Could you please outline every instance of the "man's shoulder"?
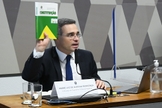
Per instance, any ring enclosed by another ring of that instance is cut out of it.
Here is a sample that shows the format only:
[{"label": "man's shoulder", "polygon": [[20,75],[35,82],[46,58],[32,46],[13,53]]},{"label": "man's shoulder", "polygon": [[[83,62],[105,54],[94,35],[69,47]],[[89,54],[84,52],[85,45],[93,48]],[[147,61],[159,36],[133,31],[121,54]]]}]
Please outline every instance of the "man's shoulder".
[{"label": "man's shoulder", "polygon": [[47,56],[52,55],[50,56],[55,55],[56,55],[56,51],[55,46],[54,46],[47,48],[45,51],[44,55],[49,55]]},{"label": "man's shoulder", "polygon": [[82,49],[78,49],[78,52],[89,53],[91,53],[91,51],[86,50]]},{"label": "man's shoulder", "polygon": [[55,46],[52,46],[48,48],[44,51],[48,52],[52,51],[56,51]]},{"label": "man's shoulder", "polygon": [[88,50],[80,49],[78,49],[78,53],[83,54],[92,54],[92,52]]}]

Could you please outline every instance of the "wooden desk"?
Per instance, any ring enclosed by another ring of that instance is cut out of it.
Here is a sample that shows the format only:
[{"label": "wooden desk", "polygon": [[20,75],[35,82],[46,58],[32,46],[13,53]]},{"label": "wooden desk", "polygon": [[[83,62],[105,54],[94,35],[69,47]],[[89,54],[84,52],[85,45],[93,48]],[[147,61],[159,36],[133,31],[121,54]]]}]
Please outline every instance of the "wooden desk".
[{"label": "wooden desk", "polygon": [[[87,108],[100,108],[113,107],[129,105],[143,104],[147,103],[162,102],[162,93],[160,94],[152,94],[148,91],[138,94],[129,94],[129,96],[117,97],[112,98],[108,98],[108,102],[104,100],[99,101],[95,102],[81,103],[69,105],[59,105],[51,106],[44,103],[42,104],[41,108],[84,108],[82,107]],[[21,101],[20,95],[13,95],[9,96],[0,96],[0,103],[9,107],[14,108],[30,108],[27,105],[23,105],[21,104],[22,100]],[[1,108],[1,104],[0,107]]]}]

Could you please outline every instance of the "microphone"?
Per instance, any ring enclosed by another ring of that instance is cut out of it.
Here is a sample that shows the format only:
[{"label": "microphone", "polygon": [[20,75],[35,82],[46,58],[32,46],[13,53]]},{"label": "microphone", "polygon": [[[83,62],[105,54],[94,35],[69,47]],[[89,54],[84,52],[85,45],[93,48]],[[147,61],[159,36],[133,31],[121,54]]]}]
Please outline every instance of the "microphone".
[{"label": "microphone", "polygon": [[[79,75],[83,75],[82,74],[78,72],[78,70],[77,66],[79,63],[78,50],[79,49],[75,49],[74,54],[75,52],[75,61],[76,67],[76,71]],[[108,84],[110,88],[110,92],[109,96],[112,97],[113,97],[113,90],[111,85],[108,81],[96,78],[94,79],[99,80],[100,80],[107,83]],[[90,78],[91,78],[93,77],[88,77]],[[85,76],[87,77],[89,76]]]},{"label": "microphone", "polygon": [[78,50],[79,49],[75,49],[74,54],[75,52],[75,60],[76,68],[76,72],[80,75],[82,74],[80,73],[79,73],[77,68],[77,64],[79,64],[79,63]]},{"label": "microphone", "polygon": [[75,64],[77,65],[79,62],[78,53],[78,49],[75,49],[74,54],[75,52]]}]

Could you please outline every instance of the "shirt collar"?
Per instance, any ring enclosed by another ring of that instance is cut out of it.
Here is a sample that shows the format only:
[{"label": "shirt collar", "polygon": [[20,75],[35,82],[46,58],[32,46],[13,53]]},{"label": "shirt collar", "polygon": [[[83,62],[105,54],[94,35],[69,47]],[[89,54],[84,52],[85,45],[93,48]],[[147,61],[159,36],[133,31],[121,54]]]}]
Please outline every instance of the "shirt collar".
[{"label": "shirt collar", "polygon": [[[67,54],[66,54],[62,52],[56,47],[56,51],[58,55],[60,60],[63,62],[66,58]],[[70,55],[71,55],[73,60],[75,59],[75,55],[73,51]]]}]

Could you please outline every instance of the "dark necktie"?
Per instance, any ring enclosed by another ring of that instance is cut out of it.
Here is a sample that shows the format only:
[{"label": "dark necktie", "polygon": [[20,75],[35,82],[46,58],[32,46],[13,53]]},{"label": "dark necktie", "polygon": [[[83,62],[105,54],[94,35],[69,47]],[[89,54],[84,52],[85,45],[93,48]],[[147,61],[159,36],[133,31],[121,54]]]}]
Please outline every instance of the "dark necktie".
[{"label": "dark necktie", "polygon": [[66,80],[73,80],[72,74],[72,70],[70,64],[71,55],[67,55],[66,60]]}]

